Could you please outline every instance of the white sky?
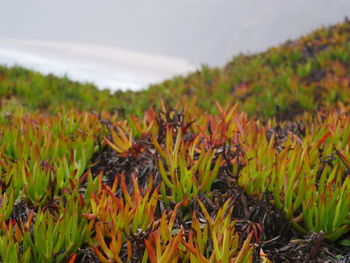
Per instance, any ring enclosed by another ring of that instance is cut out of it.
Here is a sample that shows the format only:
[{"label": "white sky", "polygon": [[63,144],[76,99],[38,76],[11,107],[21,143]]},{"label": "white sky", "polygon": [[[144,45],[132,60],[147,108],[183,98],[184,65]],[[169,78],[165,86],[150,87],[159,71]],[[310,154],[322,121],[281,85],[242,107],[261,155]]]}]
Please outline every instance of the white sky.
[{"label": "white sky", "polygon": [[228,61],[233,55],[242,52],[263,50],[269,46],[278,44],[290,38],[295,38],[321,26],[342,21],[346,15],[350,15],[350,0],[0,0],[0,38],[13,38],[26,39],[82,42],[86,44],[98,44],[114,46],[120,48],[184,58],[192,64],[199,65],[203,63],[208,63],[212,65],[221,65]]}]

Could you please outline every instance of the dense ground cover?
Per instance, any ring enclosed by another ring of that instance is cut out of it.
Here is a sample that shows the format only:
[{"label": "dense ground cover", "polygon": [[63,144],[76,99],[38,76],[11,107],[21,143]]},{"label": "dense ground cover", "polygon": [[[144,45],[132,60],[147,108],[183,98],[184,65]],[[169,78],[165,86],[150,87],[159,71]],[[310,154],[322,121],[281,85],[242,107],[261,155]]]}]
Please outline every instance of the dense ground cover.
[{"label": "dense ground cover", "polygon": [[71,82],[67,79],[41,75],[21,68],[0,67],[0,257],[3,262],[223,262],[348,262],[350,258],[350,158],[349,71],[350,23],[346,22],[319,30],[305,37],[257,55],[236,57],[222,69],[211,69],[207,67],[185,78],[179,77],[141,92],[118,92],[112,95],[107,91],[99,91],[91,85]]}]

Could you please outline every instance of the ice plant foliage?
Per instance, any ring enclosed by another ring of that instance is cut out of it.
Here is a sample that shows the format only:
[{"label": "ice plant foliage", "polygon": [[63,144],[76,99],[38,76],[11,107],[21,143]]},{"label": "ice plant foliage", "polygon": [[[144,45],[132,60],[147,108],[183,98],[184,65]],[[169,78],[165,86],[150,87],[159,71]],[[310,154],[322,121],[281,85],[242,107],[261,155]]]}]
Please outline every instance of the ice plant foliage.
[{"label": "ice plant foliage", "polygon": [[[87,231],[87,220],[81,216],[84,211],[88,212],[91,208],[84,206],[85,200],[90,194],[90,190],[93,185],[92,177],[87,170],[90,159],[97,145],[94,136],[104,129],[95,115],[73,112],[52,116],[36,114],[25,114],[19,110],[14,112],[12,116],[2,119],[0,140],[1,148],[1,207],[0,220],[2,225],[1,256],[4,262],[61,262],[65,260],[72,254],[86,241]],[[78,187],[88,176],[91,186],[86,189],[86,197],[80,193]]]},{"label": "ice plant foliage", "polygon": [[[209,192],[210,188],[218,173],[221,160],[220,156],[215,162],[214,159],[215,151],[211,150],[206,151],[204,145],[200,146],[199,144],[201,137],[199,136],[191,142],[182,141],[181,129],[178,131],[176,136],[175,143],[173,140],[173,135],[170,129],[167,129],[165,150],[163,150],[156,140],[153,140],[156,148],[162,158],[159,161],[159,170],[163,180],[164,184],[160,185],[165,190],[165,186],[170,189],[172,194],[171,199],[176,202],[179,202],[184,199],[188,198],[192,198],[197,195],[199,191]],[[163,190],[162,193],[167,192]]]},{"label": "ice plant foliage", "polygon": [[[275,151],[278,134],[274,134],[270,140],[265,139],[266,135],[263,129],[260,138],[245,145],[247,155],[245,160],[246,166],[242,169],[239,183],[247,189],[248,193],[260,195],[266,191],[273,192],[275,205],[284,211],[287,218],[302,232],[313,231],[317,232],[323,231],[328,239],[336,239],[349,230],[349,170],[347,165],[349,156],[349,117],[345,114],[334,113],[327,116],[322,125],[314,124],[306,127],[305,135],[302,141],[292,131],[287,131],[282,142],[277,143],[281,150]],[[303,219],[306,230],[298,223]],[[250,178],[260,178],[254,181]]]},{"label": "ice plant foliage", "polygon": [[[257,55],[237,57],[222,69],[211,69],[207,66],[185,78],[179,77],[138,93],[131,92],[111,94],[107,91],[98,92],[92,85],[74,83],[51,76],[45,77],[23,69],[0,67],[0,261],[5,262],[55,262],[206,263],[272,262],[276,251],[283,253],[299,245],[307,256],[290,260],[310,262],[323,252],[319,247],[325,243],[346,245],[350,227],[350,159],[349,22],[345,22],[330,28],[319,30],[310,35]],[[99,112],[82,112],[75,109],[94,110]],[[276,262],[288,259],[281,255]],[[58,92],[57,97],[49,92]]]},{"label": "ice plant foliage", "polygon": [[[322,232],[327,240],[337,240],[349,231],[350,192],[349,185],[350,158],[349,147],[350,117],[343,111],[335,111],[328,114],[305,116],[307,124],[302,131],[297,124],[289,122],[277,123],[273,120],[263,124],[238,111],[237,106],[223,108],[217,104],[219,115],[208,115],[192,108],[168,111],[164,105],[161,115],[152,110],[146,112],[144,119],[132,116],[125,121],[119,121],[109,114],[101,116],[71,112],[53,116],[15,112],[11,119],[3,120],[1,128],[1,196],[0,218],[1,224],[0,255],[4,261],[14,258],[19,262],[52,261],[60,262],[69,260],[73,262],[80,257],[78,249],[89,246],[100,262],[251,262],[253,258],[254,243],[263,238],[252,232],[242,239],[236,228],[237,220],[232,215],[235,202],[230,198],[210,213],[203,195],[215,201],[214,185],[225,180],[245,190],[248,194],[262,199],[267,192],[272,196],[271,202],[284,213],[285,218],[301,233]],[[147,176],[146,181],[137,172],[129,173],[127,169],[113,177],[112,184],[108,184],[103,172],[93,175],[89,169],[97,163],[89,164],[94,152],[108,146],[119,158],[131,161],[146,158],[153,158],[154,168]],[[260,258],[267,262],[267,258],[261,253]],[[189,208],[197,204],[195,211]]]}]

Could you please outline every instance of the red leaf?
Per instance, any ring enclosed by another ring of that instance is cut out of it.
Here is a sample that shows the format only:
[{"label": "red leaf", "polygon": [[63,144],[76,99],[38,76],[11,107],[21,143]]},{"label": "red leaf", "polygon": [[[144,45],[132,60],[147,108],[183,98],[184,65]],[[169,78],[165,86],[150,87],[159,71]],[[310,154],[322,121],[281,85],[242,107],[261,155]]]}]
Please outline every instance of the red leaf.
[{"label": "red leaf", "polygon": [[76,253],[74,254],[73,255],[69,261],[68,263],[74,263],[76,259],[77,255]]},{"label": "red leaf", "polygon": [[319,149],[320,145],[332,134],[329,132],[327,133],[318,141],[317,146]]},{"label": "red leaf", "polygon": [[147,249],[149,257],[149,259],[151,262],[152,263],[157,263],[157,259],[154,248],[152,246],[150,241],[146,239],[144,240],[145,244],[145,245]]}]

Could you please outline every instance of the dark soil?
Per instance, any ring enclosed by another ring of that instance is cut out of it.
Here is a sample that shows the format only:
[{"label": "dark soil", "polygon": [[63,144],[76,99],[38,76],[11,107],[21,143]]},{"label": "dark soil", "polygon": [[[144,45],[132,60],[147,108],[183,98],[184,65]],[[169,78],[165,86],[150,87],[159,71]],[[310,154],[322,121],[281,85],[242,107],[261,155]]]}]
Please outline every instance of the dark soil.
[{"label": "dark soil", "polygon": [[76,260],[76,262],[89,263],[98,263],[100,262],[94,252],[91,248],[86,248],[82,249],[79,249],[78,251],[78,255],[79,255]]},{"label": "dark soil", "polygon": [[276,108],[277,110],[276,116],[276,120],[280,122],[287,121],[292,121],[294,120],[296,116],[302,115],[306,110],[302,108],[302,106],[297,102],[290,104],[286,109],[282,110],[280,108],[277,104]]},{"label": "dark soil", "polygon": [[323,69],[314,69],[307,76],[300,80],[303,82],[305,82],[306,85],[309,85],[315,82],[318,82],[326,77],[326,71]]}]

